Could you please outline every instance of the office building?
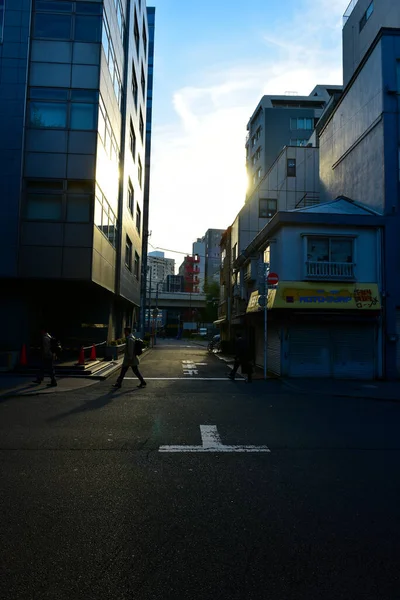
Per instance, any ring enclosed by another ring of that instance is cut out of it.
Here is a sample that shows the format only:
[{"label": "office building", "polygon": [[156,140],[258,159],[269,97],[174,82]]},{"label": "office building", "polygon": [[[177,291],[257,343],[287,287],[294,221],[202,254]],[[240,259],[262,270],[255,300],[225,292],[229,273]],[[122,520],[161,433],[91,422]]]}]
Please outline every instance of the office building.
[{"label": "office building", "polygon": [[152,290],[156,291],[158,284],[160,289],[161,284],[164,284],[168,275],[174,275],[175,271],[175,260],[173,259],[165,258],[164,252],[155,251],[148,253],[147,261],[148,263],[148,273],[147,275],[148,285]]},{"label": "office building", "polygon": [[322,85],[317,85],[308,96],[301,96],[291,95],[277,96],[267,95],[262,97],[248,123],[247,128],[248,132],[246,140],[246,165],[248,180],[247,199],[252,194],[272,166],[284,146],[307,146],[316,124],[326,105],[337,91],[342,90],[341,86],[335,85],[328,86]]},{"label": "office building", "polygon": [[5,348],[27,342],[43,324],[65,341],[69,338],[90,340],[95,336],[109,339],[121,334],[122,326],[138,321],[144,205],[147,81],[150,34],[145,1],[102,0],[82,1],[21,0],[0,3],[0,66],[1,70],[0,99],[2,106],[0,114],[0,214],[2,226],[0,257],[1,312],[7,316],[2,338]]}]

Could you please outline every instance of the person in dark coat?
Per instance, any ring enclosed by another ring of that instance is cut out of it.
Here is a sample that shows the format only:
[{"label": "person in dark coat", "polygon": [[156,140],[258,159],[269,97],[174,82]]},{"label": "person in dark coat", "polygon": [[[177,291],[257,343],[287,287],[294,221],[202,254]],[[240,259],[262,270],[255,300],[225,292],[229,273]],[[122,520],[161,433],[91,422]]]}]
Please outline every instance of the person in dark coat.
[{"label": "person in dark coat", "polygon": [[124,330],[126,339],[125,352],[124,359],[122,365],[120,374],[116,382],[113,386],[115,388],[120,388],[123,380],[130,366],[134,373],[138,378],[140,382],[138,387],[142,388],[146,386],[146,383],[138,368],[139,364],[139,359],[135,352],[135,341],[136,339],[132,333],[131,328],[127,327]]},{"label": "person in dark coat", "polygon": [[244,379],[248,383],[252,383],[252,376],[253,368],[251,362],[249,347],[246,339],[244,339],[240,333],[236,334],[235,349],[235,359],[234,366],[231,373],[228,377],[232,380],[234,380],[239,366],[241,366],[242,374],[247,374],[247,378]]},{"label": "person in dark coat", "polygon": [[34,383],[41,384],[47,372],[50,377],[50,381],[49,386],[53,387],[57,386],[57,382],[55,377],[54,362],[54,357],[53,348],[54,338],[48,333],[46,329],[41,329],[41,365],[40,370],[36,379]]}]

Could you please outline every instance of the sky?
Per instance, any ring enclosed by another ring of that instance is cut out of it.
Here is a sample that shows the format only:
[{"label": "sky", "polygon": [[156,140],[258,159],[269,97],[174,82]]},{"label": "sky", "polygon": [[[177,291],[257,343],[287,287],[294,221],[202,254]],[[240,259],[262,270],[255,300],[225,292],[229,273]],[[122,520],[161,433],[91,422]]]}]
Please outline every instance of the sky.
[{"label": "sky", "polygon": [[149,231],[149,250],[165,250],[165,257],[176,259],[176,271],[186,254],[192,254],[192,244],[210,228],[226,229],[234,220],[244,203],[246,190],[245,143],[247,123],[263,95],[293,92],[307,96],[317,84],[342,85],[341,46],[342,18],[349,0],[225,0],[147,0],[147,6],[156,6]]}]

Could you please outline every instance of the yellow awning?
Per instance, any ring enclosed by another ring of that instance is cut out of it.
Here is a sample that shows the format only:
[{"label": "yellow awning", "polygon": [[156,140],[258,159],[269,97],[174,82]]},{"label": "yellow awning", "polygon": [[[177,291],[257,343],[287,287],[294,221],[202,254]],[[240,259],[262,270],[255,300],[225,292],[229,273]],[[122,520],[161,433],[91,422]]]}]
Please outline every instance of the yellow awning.
[{"label": "yellow awning", "polygon": [[[337,310],[360,310],[364,311],[381,309],[381,300],[378,285],[374,283],[343,283],[288,281],[281,281],[276,288],[268,291],[268,309],[276,309]],[[251,313],[263,310],[258,301],[259,297],[258,291],[251,294],[246,312]]]}]

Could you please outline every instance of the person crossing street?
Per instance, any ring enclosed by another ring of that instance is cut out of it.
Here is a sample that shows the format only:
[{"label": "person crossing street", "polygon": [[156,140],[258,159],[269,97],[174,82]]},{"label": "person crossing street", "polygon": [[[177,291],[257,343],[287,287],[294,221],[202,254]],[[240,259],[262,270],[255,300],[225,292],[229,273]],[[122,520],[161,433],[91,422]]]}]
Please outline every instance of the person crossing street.
[{"label": "person crossing street", "polygon": [[138,378],[141,383],[137,387],[142,388],[146,386],[146,382],[143,377],[138,368],[139,364],[139,359],[136,352],[136,339],[132,333],[130,327],[126,327],[124,331],[126,339],[125,353],[124,358],[122,365],[120,374],[116,382],[113,386],[115,388],[121,388],[122,382],[130,366],[133,372]]}]

